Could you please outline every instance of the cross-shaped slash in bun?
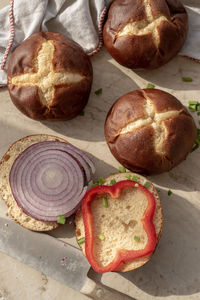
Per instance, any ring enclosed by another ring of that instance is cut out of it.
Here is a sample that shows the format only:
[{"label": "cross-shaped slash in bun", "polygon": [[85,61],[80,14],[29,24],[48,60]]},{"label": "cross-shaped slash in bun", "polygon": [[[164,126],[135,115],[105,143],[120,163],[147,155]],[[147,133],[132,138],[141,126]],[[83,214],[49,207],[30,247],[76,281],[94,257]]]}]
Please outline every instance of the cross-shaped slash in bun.
[{"label": "cross-shaped slash in bun", "polygon": [[187,14],[185,9],[179,0],[174,1],[170,0],[115,0],[110,7],[107,20],[104,27],[103,34],[104,42],[107,49],[116,61],[129,68],[135,69],[139,68],[150,69],[156,68],[168,62],[171,58],[175,56],[181,48],[186,38],[188,24],[187,21]]},{"label": "cross-shaped slash in bun", "polygon": [[121,164],[130,170],[137,172],[146,174],[159,173],[170,170],[184,159],[190,151],[194,143],[196,136],[196,126],[191,116],[180,102],[173,96],[166,92],[155,89],[146,89],[144,90],[138,90],[128,93],[117,100],[109,111],[105,124],[105,135],[107,143],[112,153]]},{"label": "cross-shaped slash in bun", "polygon": [[80,46],[70,39],[59,33],[43,32],[34,34],[15,49],[10,58],[8,68],[8,87],[12,101],[22,113],[33,119],[42,120],[71,119],[80,113],[86,104],[89,96],[92,80],[92,67],[89,58],[84,52]]}]

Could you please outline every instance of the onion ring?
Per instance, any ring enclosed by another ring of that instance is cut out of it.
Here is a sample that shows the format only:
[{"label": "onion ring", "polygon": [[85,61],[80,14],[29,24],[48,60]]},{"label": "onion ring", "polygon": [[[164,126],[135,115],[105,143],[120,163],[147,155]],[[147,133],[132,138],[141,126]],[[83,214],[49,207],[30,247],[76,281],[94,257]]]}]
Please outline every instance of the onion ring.
[{"label": "onion ring", "polygon": [[44,221],[57,221],[58,215],[63,215],[67,217],[74,213],[79,206],[82,199],[88,188],[91,183],[92,175],[94,173],[95,169],[94,165],[86,153],[70,144],[64,142],[54,141],[42,141],[34,144],[25,149],[16,159],[13,164],[10,171],[9,178],[10,185],[13,196],[16,202],[23,212],[37,220]]}]

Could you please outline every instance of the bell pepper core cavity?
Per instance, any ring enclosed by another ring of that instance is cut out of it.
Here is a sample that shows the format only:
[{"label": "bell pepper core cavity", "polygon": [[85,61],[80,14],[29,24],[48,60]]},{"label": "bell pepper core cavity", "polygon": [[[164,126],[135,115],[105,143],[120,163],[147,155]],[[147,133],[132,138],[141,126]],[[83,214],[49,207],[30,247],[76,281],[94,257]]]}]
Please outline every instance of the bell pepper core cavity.
[{"label": "bell pepper core cavity", "polygon": [[[85,248],[86,256],[89,262],[95,271],[101,273],[113,271],[119,266],[122,261],[124,262],[128,260],[145,256],[152,253],[156,247],[157,241],[157,237],[155,229],[153,222],[153,218],[155,210],[156,204],[155,199],[152,193],[140,184],[136,182],[129,180],[125,180],[118,182],[112,186],[108,186],[104,185],[98,186],[91,189],[86,193],[82,201],[82,213],[85,230]],[[132,250],[118,249],[115,256],[114,260],[107,265],[103,266],[99,265],[95,258],[93,248],[93,242],[95,237],[93,229],[93,223],[94,221],[90,205],[94,199],[96,195],[105,195],[105,193],[110,194],[112,198],[117,200],[120,195],[122,190],[127,187],[135,187],[136,183],[138,188],[146,195],[148,201],[148,205],[141,219],[143,226],[148,238],[148,240],[144,249],[136,250]]]}]

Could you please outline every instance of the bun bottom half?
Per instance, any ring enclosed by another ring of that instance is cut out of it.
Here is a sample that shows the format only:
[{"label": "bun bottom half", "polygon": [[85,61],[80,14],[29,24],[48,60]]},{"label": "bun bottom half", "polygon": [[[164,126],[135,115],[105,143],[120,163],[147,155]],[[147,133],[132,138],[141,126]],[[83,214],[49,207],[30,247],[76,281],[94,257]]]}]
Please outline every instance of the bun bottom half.
[{"label": "bun bottom half", "polygon": [[[156,203],[156,207],[153,219],[154,224],[157,237],[157,246],[160,239],[162,233],[163,219],[162,209],[160,200],[157,192],[155,188],[151,182],[144,177],[140,175],[134,173],[130,173],[128,172],[126,173],[118,173],[105,178],[105,185],[109,185],[110,181],[113,179],[115,179],[117,183],[118,181],[127,180],[127,179],[126,175],[129,174],[138,176],[138,183],[144,185],[147,180],[149,184],[148,189],[153,195],[154,195]],[[115,271],[116,272],[125,272],[133,270],[140,267],[149,261],[153,254],[153,253],[150,254],[143,257],[130,260],[124,262],[119,265]],[[80,210],[76,213],[75,220],[75,229],[77,241],[77,243],[80,238],[85,237],[85,232],[83,220],[81,210]],[[86,255],[85,252],[85,243],[79,244],[79,245],[84,255]],[[119,217],[122,212],[119,211]],[[102,208],[98,208],[99,211]],[[100,247],[98,250],[101,251]],[[109,228],[106,229],[109,231]],[[117,248],[120,248],[120,244],[119,247]]]},{"label": "bun bottom half", "polygon": [[51,135],[41,134],[36,135],[31,135],[23,138],[19,140],[12,144],[8,150],[4,155],[0,162],[0,194],[3,200],[8,208],[8,214],[11,218],[22,226],[30,230],[37,231],[49,231],[55,229],[60,225],[56,222],[39,221],[25,214],[22,210],[17,204],[12,194],[9,181],[9,176],[11,168],[15,160],[19,155],[22,152],[27,148],[33,144],[43,141],[57,141],[68,142],[65,140]]}]

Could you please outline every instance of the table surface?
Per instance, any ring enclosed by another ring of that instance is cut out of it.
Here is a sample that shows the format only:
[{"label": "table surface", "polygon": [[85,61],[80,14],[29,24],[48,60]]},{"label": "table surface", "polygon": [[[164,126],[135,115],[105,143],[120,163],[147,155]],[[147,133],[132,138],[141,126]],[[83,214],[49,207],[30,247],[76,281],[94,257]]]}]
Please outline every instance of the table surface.
[{"label": "table surface", "polygon": [[[199,92],[200,88],[200,64],[178,56],[164,66],[154,71],[132,71],[121,66],[112,59],[104,48],[102,51],[91,58],[94,70],[94,79],[91,94],[83,116],[79,116],[70,121],[62,122],[40,122],[29,119],[20,113],[11,102],[7,89],[0,89],[1,112],[0,117],[0,155],[2,156],[8,148],[15,140],[31,134],[43,133],[56,135],[65,138],[70,142],[89,153],[92,157],[96,166],[95,180],[101,176],[106,176],[118,169],[119,164],[114,158],[109,151],[104,138],[104,124],[107,112],[116,99],[129,91],[146,87],[147,83],[153,83],[156,87],[169,92],[178,98],[184,105],[188,106],[188,100],[200,100]],[[97,278],[107,285],[137,299],[200,299],[200,223],[199,212],[200,208],[199,191],[200,150],[198,149],[187,157],[185,161],[169,172],[159,175],[148,177],[156,186],[162,201],[164,218],[163,234],[154,256],[149,263],[137,270],[123,274],[109,273]],[[83,300],[88,298],[59,283],[35,270],[4,254],[0,253],[0,300],[32,300],[39,299],[43,300],[56,299],[62,300],[66,299]],[[75,245],[74,231],[73,224],[67,224],[55,230],[50,234]],[[182,82],[181,77],[193,77],[193,82]],[[94,91],[100,88],[104,89],[101,95],[95,95]],[[8,0],[2,0],[0,8],[7,4]],[[2,202],[0,206],[2,214],[6,210]],[[167,193],[168,189],[172,190],[173,194],[169,197]],[[194,114],[195,121],[198,125],[198,116]]]}]

